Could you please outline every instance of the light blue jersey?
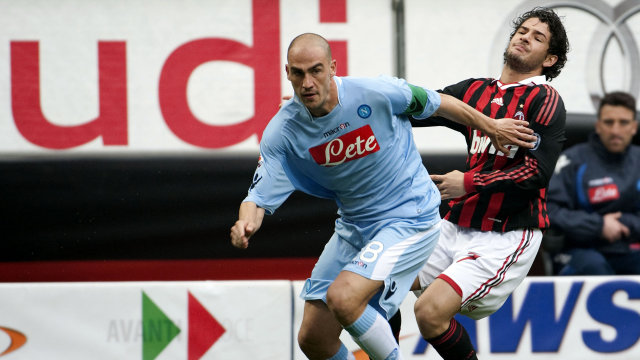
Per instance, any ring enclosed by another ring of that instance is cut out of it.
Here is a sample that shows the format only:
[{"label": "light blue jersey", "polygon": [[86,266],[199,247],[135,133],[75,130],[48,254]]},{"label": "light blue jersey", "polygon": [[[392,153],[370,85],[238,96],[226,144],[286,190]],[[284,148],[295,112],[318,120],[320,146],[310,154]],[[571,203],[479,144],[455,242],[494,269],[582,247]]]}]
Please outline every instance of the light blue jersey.
[{"label": "light blue jersey", "polygon": [[405,115],[414,101],[416,90],[426,92],[426,102],[411,109],[422,117],[427,117],[437,110],[440,104],[440,95],[430,90],[414,89],[404,80],[390,77],[366,78],[334,77],[338,90],[339,103],[330,113],[315,119],[297,97],[287,102],[270,122],[264,131],[260,147],[261,159],[246,201],[252,201],[271,215],[295,189],[317,197],[334,199],[338,205],[340,217],[354,221],[373,221],[389,218],[414,218],[433,213],[434,221],[438,219],[439,194],[422,163],[421,157],[414,144],[410,123]]},{"label": "light blue jersey", "polygon": [[297,97],[287,102],[270,122],[264,132],[260,146],[261,158],[246,200],[254,202],[271,215],[295,189],[314,196],[336,200],[339,209],[333,236],[328,242],[302,292],[301,297],[306,300],[326,300],[327,289],[341,270],[348,270],[369,279],[384,281],[384,287],[369,303],[388,318],[394,314],[407,293],[419,270],[433,250],[439,234],[439,212],[440,196],[422,163],[421,157],[414,143],[411,126],[406,114],[428,117],[440,107],[440,95],[435,92],[411,85],[401,79],[386,77],[372,79],[344,77],[334,77],[338,91],[338,104],[330,113],[315,119]]}]

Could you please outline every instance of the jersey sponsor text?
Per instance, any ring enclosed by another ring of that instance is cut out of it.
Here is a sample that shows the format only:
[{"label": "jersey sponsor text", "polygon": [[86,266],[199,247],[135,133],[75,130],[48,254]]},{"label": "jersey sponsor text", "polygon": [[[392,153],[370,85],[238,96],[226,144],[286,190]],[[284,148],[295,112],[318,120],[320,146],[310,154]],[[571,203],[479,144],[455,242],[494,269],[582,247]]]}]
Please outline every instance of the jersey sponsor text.
[{"label": "jersey sponsor text", "polygon": [[[489,137],[481,135],[481,133],[477,130],[473,130],[473,136],[469,151],[470,154],[484,153],[489,145],[489,154],[495,154],[498,156],[505,156],[502,152],[496,151],[495,147],[491,143]],[[510,150],[507,156],[509,158],[514,158],[517,151],[519,147],[515,145],[505,145]]]},{"label": "jersey sponsor text", "polygon": [[323,144],[309,149],[309,151],[313,158],[319,165],[329,167],[339,165],[345,162],[361,158],[378,151],[380,147],[370,126],[366,125]]},{"label": "jersey sponsor text", "polygon": [[619,193],[618,188],[615,183],[606,185],[595,187],[588,190],[590,202],[593,204],[607,201],[616,200],[620,197]]}]

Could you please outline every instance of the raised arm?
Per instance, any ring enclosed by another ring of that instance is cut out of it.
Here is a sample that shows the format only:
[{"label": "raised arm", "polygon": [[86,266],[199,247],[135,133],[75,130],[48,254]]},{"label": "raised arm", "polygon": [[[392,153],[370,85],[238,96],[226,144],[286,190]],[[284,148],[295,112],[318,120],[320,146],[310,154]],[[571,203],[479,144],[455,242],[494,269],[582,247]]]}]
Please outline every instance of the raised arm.
[{"label": "raised arm", "polygon": [[264,217],[265,211],[263,208],[258,207],[255,203],[248,201],[241,204],[239,211],[239,217],[235,224],[232,226],[230,235],[232,244],[237,248],[246,249],[249,244],[249,238],[258,231],[262,223]]},{"label": "raised arm", "polygon": [[493,119],[476,110],[467,104],[452,96],[445,94],[440,94],[442,103],[434,115],[443,117],[481,131],[488,136],[496,149],[504,153],[509,153],[509,149],[505,145],[515,145],[524,148],[532,149],[537,138],[533,134],[533,130],[527,127],[529,123],[523,120],[507,119]]}]

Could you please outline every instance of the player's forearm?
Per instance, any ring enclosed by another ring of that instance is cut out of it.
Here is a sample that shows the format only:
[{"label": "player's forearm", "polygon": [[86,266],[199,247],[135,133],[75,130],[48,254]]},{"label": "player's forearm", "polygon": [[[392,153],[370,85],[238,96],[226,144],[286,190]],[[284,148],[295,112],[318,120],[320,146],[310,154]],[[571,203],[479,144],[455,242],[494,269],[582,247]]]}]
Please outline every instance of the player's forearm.
[{"label": "player's forearm", "polygon": [[549,179],[542,174],[534,162],[525,160],[524,162],[516,166],[504,169],[489,170],[470,173],[465,173],[465,189],[469,192],[489,193],[515,191],[534,191],[546,187]]},{"label": "player's forearm", "polygon": [[441,94],[441,105],[434,115],[443,117],[456,122],[479,130],[486,134],[495,134],[496,130],[495,122],[489,117],[476,110],[467,104],[452,96],[445,94]]},{"label": "player's forearm", "polygon": [[259,207],[253,202],[247,201],[248,202],[243,202],[240,206],[238,219],[254,225],[254,232],[258,230],[262,223],[264,217],[265,211],[264,209]]}]

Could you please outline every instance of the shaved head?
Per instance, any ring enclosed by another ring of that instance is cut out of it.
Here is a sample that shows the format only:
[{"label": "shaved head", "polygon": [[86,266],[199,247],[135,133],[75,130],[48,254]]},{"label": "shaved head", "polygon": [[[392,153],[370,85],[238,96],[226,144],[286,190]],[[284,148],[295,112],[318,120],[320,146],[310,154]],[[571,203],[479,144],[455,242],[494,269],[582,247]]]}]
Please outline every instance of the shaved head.
[{"label": "shaved head", "polygon": [[294,38],[289,46],[287,53],[287,63],[285,67],[288,79],[291,83],[296,95],[315,118],[328,114],[338,103],[337,90],[333,77],[336,73],[336,61],[332,59],[330,47],[326,39],[319,35],[311,33],[304,33]]},{"label": "shaved head", "polygon": [[331,50],[328,42],[325,38],[317,34],[313,33],[303,33],[303,34],[296,36],[291,42],[288,48],[287,55],[287,61],[289,61],[292,53],[311,46],[317,47],[321,48],[326,55],[327,60],[330,62],[332,58]]}]

